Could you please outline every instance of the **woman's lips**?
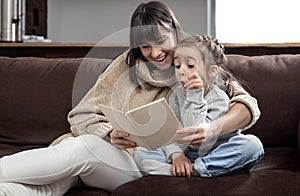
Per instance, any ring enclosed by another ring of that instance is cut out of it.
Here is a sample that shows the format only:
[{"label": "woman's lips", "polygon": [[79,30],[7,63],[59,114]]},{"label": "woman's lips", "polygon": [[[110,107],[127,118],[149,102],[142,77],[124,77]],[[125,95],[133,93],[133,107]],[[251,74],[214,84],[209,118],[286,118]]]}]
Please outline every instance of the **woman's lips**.
[{"label": "woman's lips", "polygon": [[166,64],[167,56],[169,55],[166,54],[162,56],[161,56],[158,58],[154,59],[156,62],[164,64],[165,62]]}]

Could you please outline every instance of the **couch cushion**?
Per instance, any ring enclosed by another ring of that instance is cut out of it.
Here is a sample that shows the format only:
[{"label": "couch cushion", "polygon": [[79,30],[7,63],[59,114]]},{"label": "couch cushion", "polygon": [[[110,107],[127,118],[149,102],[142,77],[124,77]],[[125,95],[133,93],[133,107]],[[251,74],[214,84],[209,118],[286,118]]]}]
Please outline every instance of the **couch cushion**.
[{"label": "couch cushion", "polygon": [[78,187],[72,188],[65,193],[64,196],[75,196],[73,195],[80,196],[107,196],[111,195],[110,192],[107,191],[102,189],[89,187],[84,186],[82,187]]},{"label": "couch cushion", "polygon": [[258,103],[261,110],[261,117],[255,125],[247,132],[257,135],[262,141],[265,147],[272,147],[270,146],[280,147],[284,146],[289,147],[297,147],[297,133],[300,109],[300,93],[299,89],[300,79],[300,54],[298,55],[276,55],[256,56],[228,55],[228,68],[237,76],[245,81],[245,87],[252,95],[258,99]]},{"label": "couch cushion", "polygon": [[270,170],[276,170],[280,171],[281,170],[296,171],[300,172],[300,158],[297,154],[297,149],[295,148],[266,148],[265,151],[265,155],[263,159],[256,165],[253,171],[254,173],[263,172]]},{"label": "couch cushion", "polygon": [[297,154],[297,148],[266,148],[266,156],[256,165],[251,173],[217,177],[213,178],[207,178],[193,177],[189,178],[185,177],[157,176],[146,176],[140,179],[122,185],[115,190],[112,195],[136,195],[137,193],[140,195],[157,195],[158,192],[161,195],[297,195],[300,187],[300,158]]},{"label": "couch cushion", "polygon": [[146,176],[134,182],[130,182],[122,185],[115,190],[112,194],[113,196],[124,195],[299,195],[299,188],[300,172],[271,170],[270,171],[262,172],[255,174],[241,174],[238,176],[226,176],[214,178],[203,178],[193,177],[189,178],[185,177],[155,176]]},{"label": "couch cushion", "polygon": [[298,130],[298,138],[297,136],[298,140],[298,154],[300,157],[300,119],[299,117]]},{"label": "couch cushion", "polygon": [[[67,122],[67,113],[71,110],[72,106],[73,89],[80,89],[73,85],[75,79],[76,85],[80,85],[81,91],[74,90],[76,96],[73,100],[78,101],[91,86],[110,61],[105,59],[51,59],[31,57],[20,57],[16,58],[0,57],[0,115],[0,157],[4,155],[27,149],[41,147],[49,145],[55,138],[69,131],[69,126]],[[81,84],[77,78],[87,78],[86,75],[90,77]],[[80,70],[79,74],[76,70]]]}]

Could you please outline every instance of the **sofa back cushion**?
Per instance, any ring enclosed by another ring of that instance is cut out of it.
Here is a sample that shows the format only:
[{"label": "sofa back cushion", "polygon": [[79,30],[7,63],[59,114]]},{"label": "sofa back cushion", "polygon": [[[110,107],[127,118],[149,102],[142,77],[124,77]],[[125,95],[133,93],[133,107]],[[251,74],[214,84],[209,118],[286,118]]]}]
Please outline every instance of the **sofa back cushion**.
[{"label": "sofa back cushion", "polygon": [[300,82],[300,54],[298,55],[277,55],[255,56],[228,55],[228,67],[233,73],[244,81],[246,85],[244,86],[250,94],[257,98],[259,106],[261,110],[261,117],[255,125],[246,132],[256,134],[262,141],[265,147],[297,147],[297,133],[300,110],[300,92],[299,88]]},{"label": "sofa back cushion", "polygon": [[300,158],[300,118],[299,116],[298,130],[298,135],[297,139],[298,145],[298,154]]},{"label": "sofa back cushion", "polygon": [[[106,59],[73,58],[53,59],[30,57],[20,57],[16,58],[0,57],[0,157],[4,155],[27,149],[46,146],[59,136],[70,131],[66,118],[68,113],[80,100],[91,87],[110,61]],[[257,98],[262,113],[261,117],[255,125],[245,132],[255,134],[261,139],[265,147],[297,147],[297,133],[299,124],[300,104],[300,93],[299,89],[300,79],[300,55],[276,55],[256,56],[228,55],[228,68],[239,78],[246,82],[245,88],[252,95]]]},{"label": "sofa back cushion", "polygon": [[[78,101],[95,82],[97,78],[110,61],[105,59],[81,59],[79,58],[53,59],[30,57],[20,57],[16,58],[0,57],[0,152],[0,157],[4,155],[31,148],[41,147],[49,145],[54,139],[63,134],[69,132],[69,126],[67,120],[67,113],[72,109],[72,100],[75,105]],[[73,87],[74,81],[79,85],[80,80],[80,92],[77,87]],[[76,92],[73,97],[73,88]],[[76,72],[80,69],[80,73]]]}]

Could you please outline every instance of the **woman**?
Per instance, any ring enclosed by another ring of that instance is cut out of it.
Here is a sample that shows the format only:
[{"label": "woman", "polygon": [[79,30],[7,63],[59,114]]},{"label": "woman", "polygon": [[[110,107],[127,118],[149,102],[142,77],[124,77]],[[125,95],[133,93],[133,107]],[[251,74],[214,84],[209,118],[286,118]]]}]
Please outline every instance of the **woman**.
[{"label": "woman", "polygon": [[[182,37],[180,26],[172,11],[164,4],[155,1],[140,4],[136,9],[131,18],[130,43],[130,50],[125,52],[116,58],[99,78],[94,86],[74,109],[69,113],[68,117],[73,137],[62,136],[51,147],[26,151],[13,155],[0,158],[0,191],[7,194],[38,195],[45,194],[62,195],[71,187],[77,185],[79,177],[85,185],[104,189],[112,191],[121,184],[137,179],[142,176],[131,155],[127,149],[136,147],[135,143],[127,139],[128,133],[121,130],[114,130],[96,105],[99,103],[106,104],[125,111],[162,97],[167,97],[171,86],[176,83],[174,71],[171,67],[173,51],[171,50]],[[240,128],[253,126],[259,116],[256,100],[240,87],[234,86],[237,93],[232,99],[233,106],[223,119],[224,123],[222,130],[224,134]],[[187,132],[196,133],[195,139],[185,138],[195,144],[200,145],[205,139],[204,135],[209,131],[207,124],[199,124],[181,130]]]}]

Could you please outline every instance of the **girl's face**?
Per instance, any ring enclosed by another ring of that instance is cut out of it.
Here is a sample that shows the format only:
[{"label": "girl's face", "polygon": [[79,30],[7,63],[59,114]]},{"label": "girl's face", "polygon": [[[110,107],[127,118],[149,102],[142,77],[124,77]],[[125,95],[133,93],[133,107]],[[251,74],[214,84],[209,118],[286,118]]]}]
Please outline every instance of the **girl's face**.
[{"label": "girl's face", "polygon": [[167,70],[171,67],[172,60],[174,52],[173,52],[172,48],[175,46],[176,42],[175,35],[173,31],[167,31],[164,27],[160,26],[159,29],[160,33],[160,37],[157,38],[157,41],[153,41],[145,43],[140,47],[140,49],[144,57],[150,62],[158,69],[162,71]]},{"label": "girl's face", "polygon": [[197,73],[199,75],[203,82],[205,88],[207,86],[205,74],[204,64],[203,60],[202,55],[199,50],[195,47],[191,46],[180,46],[175,50],[174,55],[174,62],[176,78],[180,83],[182,87],[184,92],[186,92],[186,87],[185,89],[184,85],[188,80],[188,79],[193,73]]}]

